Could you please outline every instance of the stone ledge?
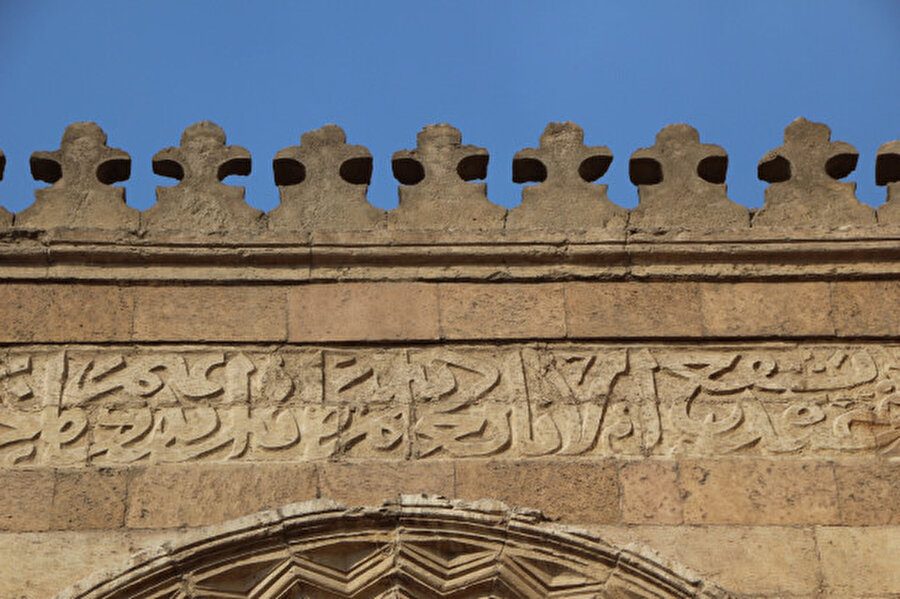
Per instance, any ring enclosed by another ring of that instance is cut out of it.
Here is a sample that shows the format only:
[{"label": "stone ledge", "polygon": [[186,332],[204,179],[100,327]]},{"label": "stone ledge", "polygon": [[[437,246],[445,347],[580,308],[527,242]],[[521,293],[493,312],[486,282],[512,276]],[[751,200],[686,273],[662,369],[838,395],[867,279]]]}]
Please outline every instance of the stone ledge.
[{"label": "stone ledge", "polygon": [[829,280],[900,276],[900,230],[893,226],[883,231],[815,236],[731,237],[727,235],[674,234],[606,241],[580,239],[568,233],[508,234],[417,232],[387,238],[383,232],[346,233],[313,240],[251,238],[239,241],[207,236],[186,236],[115,238],[106,242],[74,236],[25,238],[0,242],[0,280],[182,281],[229,281],[286,282],[350,280],[545,280],[650,278],[654,279],[723,280],[796,279],[825,278]]}]

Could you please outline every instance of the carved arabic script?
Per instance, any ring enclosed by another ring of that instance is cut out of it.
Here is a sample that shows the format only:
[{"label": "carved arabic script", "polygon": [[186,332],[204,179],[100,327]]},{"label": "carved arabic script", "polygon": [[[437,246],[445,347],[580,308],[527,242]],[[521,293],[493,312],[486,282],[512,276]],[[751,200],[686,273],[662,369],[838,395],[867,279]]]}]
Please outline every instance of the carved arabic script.
[{"label": "carved arabic script", "polygon": [[882,345],[783,347],[739,347],[543,345],[455,346],[373,349],[290,347],[241,350],[150,347],[117,351],[103,348],[9,349],[0,354],[0,461],[1,465],[160,462],[196,460],[314,460],[337,456],[429,459],[438,457],[686,454],[690,455],[799,453],[804,454],[877,453],[900,457],[900,347]]}]

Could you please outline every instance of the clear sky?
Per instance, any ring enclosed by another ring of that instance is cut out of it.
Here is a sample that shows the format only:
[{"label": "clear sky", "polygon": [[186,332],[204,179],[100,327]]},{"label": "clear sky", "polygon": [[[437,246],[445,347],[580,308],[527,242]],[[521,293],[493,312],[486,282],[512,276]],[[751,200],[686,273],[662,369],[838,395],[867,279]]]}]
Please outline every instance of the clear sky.
[{"label": "clear sky", "polygon": [[143,210],[154,202],[154,187],[175,182],[151,173],[151,156],[161,148],[177,145],[183,128],[201,119],[214,120],[226,130],[229,143],[248,147],[254,160],[250,177],[229,177],[227,182],[246,186],[248,202],[267,211],[279,202],[270,161],[280,148],[298,144],[301,133],[332,122],[344,127],[350,143],[368,146],[376,162],[368,200],[382,208],[396,206],[397,194],[389,163],[394,150],[415,147],[415,135],[426,123],[449,122],[463,131],[463,141],[489,149],[488,196],[507,207],[519,203],[520,186],[511,182],[511,159],[516,150],[534,146],[548,121],[572,120],[583,126],[588,145],[607,145],[615,156],[605,181],[612,201],[631,208],[638,198],[627,176],[629,156],[636,148],[652,145],[657,131],[666,124],[686,121],[699,129],[702,142],[721,144],[729,153],[729,197],[748,206],[761,206],[765,184],[756,179],[756,164],[765,152],[782,144],[783,127],[799,115],[830,125],[833,139],[851,142],[861,154],[858,169],[846,179],[858,182],[857,197],[875,206],[883,202],[884,188],[874,186],[875,151],[880,144],[900,137],[900,0],[620,1],[307,1],[301,2],[0,0],[0,145],[8,159],[0,189],[0,203],[16,212],[31,203],[35,187],[27,162],[32,151],[56,149],[67,123],[93,119],[109,134],[109,144],[132,154],[132,178],[126,182],[128,203]]}]

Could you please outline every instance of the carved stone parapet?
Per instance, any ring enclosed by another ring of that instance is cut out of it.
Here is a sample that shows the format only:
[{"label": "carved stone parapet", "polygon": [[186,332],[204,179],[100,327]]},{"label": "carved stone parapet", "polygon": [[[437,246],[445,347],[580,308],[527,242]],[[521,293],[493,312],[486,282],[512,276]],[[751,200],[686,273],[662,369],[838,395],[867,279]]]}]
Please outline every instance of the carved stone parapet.
[{"label": "carved stone parapet", "polygon": [[[13,215],[7,210],[4,207],[0,206],[0,227],[4,227],[12,225],[13,219]],[[2,180],[6,161],[6,157],[2,150],[0,150],[0,180]]]},{"label": "carved stone parapet", "polygon": [[629,164],[629,172],[632,182],[638,186],[639,204],[630,214],[629,227],[635,229],[658,229],[675,228],[698,229],[740,229],[749,227],[749,211],[744,207],[729,200],[726,194],[725,180],[728,162],[727,154],[721,147],[710,144],[701,144],[698,131],[685,123],[665,127],[657,134],[655,146],[638,149],[632,154]]},{"label": "carved stone parapet", "polygon": [[607,185],[592,183],[604,175],[613,159],[612,153],[604,146],[589,147],[584,145],[582,128],[571,122],[549,124],[541,135],[539,148],[529,148],[518,151],[513,160],[513,180],[517,183],[538,183],[522,189],[522,203],[509,211],[506,223],[507,229],[528,229],[579,230],[594,228],[608,228],[612,230],[624,230],[628,211],[612,203],[607,196]]},{"label": "carved stone parapet", "polygon": [[128,153],[107,146],[107,136],[99,126],[91,122],[82,122],[69,125],[64,132],[59,150],[33,152],[30,162],[33,179],[53,184],[48,188],[35,190],[36,203],[16,215],[16,227],[39,229],[66,228],[90,228],[136,230],[139,226],[140,212],[126,205],[124,188],[110,186],[114,183],[127,180],[130,175],[131,162]]},{"label": "carved stone parapet", "polygon": [[0,357],[0,466],[73,464],[116,465],[149,462],[220,461],[299,461],[352,458],[391,460],[445,458],[596,457],[662,455],[768,455],[900,457],[900,346],[889,344],[804,344],[798,347],[739,345],[720,347],[667,344],[636,346],[556,343],[483,346],[450,345],[383,348],[255,347],[134,348],[8,349]]},{"label": "carved stone parapet", "polygon": [[886,143],[879,147],[876,162],[876,184],[887,187],[886,203],[878,209],[878,220],[882,223],[893,223],[900,222],[900,140]]},{"label": "carved stone parapet", "polygon": [[277,153],[273,162],[275,181],[279,188],[281,204],[268,214],[271,229],[282,230],[369,230],[383,228],[387,212],[370,205],[365,198],[373,166],[371,153],[363,146],[347,145],[344,131],[336,125],[327,125],[317,130],[304,133],[301,137],[301,145],[282,149]]},{"label": "carved stone parapet", "polygon": [[462,139],[460,131],[447,124],[426,126],[417,136],[418,147],[413,150],[402,150],[394,153],[392,160],[393,173],[399,182],[399,206],[388,214],[388,227],[394,229],[502,229],[506,212],[504,208],[488,201],[485,183],[474,183],[470,181],[486,178],[489,153],[483,148],[461,144]]},{"label": "carved stone parapet", "polygon": [[157,204],[142,213],[142,226],[150,231],[170,230],[255,232],[265,229],[264,214],[244,202],[244,188],[224,184],[221,180],[230,175],[249,175],[251,167],[250,152],[243,147],[226,145],[226,135],[220,126],[208,121],[202,121],[188,127],[182,135],[180,146],[162,149],[153,157],[153,169],[156,174],[173,178],[179,181],[174,187],[157,187]]},{"label": "carved stone parapet", "polygon": [[513,160],[513,181],[537,184],[523,187],[521,204],[508,210],[487,200],[486,185],[488,150],[462,143],[460,131],[447,124],[426,126],[417,136],[417,148],[395,152],[391,167],[399,183],[399,207],[386,211],[370,205],[365,197],[373,168],[372,154],[363,146],[347,144],[343,130],[335,124],[302,134],[301,145],[280,149],[272,164],[282,203],[267,216],[244,201],[244,188],[223,184],[225,176],[250,174],[250,151],[227,144],[223,129],[205,120],[185,129],[180,146],[162,150],[153,158],[153,172],[179,180],[174,187],[157,187],[157,204],[141,213],[125,204],[125,189],[110,186],[129,177],[129,154],[107,146],[105,133],[94,123],[74,123],[67,128],[58,151],[33,153],[31,164],[33,176],[52,185],[36,191],[36,203],[15,216],[0,209],[0,224],[7,239],[67,236],[100,244],[154,241],[211,246],[214,239],[232,245],[259,243],[294,246],[314,238],[340,245],[360,245],[348,232],[403,247],[411,239],[492,232],[517,242],[554,238],[570,241],[659,242],[706,241],[715,237],[746,241],[769,239],[813,239],[848,233],[860,238],[896,235],[895,203],[900,177],[898,141],[881,146],[876,165],[876,182],[887,187],[887,203],[877,212],[855,199],[855,184],[838,181],[856,168],[857,150],[843,142],[831,142],[829,127],[800,118],[785,128],[785,143],[762,158],[757,175],[768,183],[765,205],[754,213],[728,199],[725,178],[729,158],[721,147],[700,142],[699,132],[685,123],[662,128],[653,146],[636,150],[628,163],[631,180],[638,187],[639,205],[631,212],[609,201],[606,185],[595,183],[613,161],[606,146],[585,147],[583,130],[575,123],[550,123],[541,136],[540,147],[520,150]]},{"label": "carved stone parapet", "polygon": [[861,203],[855,196],[855,183],[839,182],[856,168],[859,153],[848,143],[830,141],[831,131],[826,125],[798,118],[786,127],[784,134],[784,144],[766,154],[758,164],[758,178],[771,184],[765,191],[765,204],[753,217],[752,226],[781,227],[801,227],[805,225],[819,225],[832,227],[875,224],[875,210]]}]

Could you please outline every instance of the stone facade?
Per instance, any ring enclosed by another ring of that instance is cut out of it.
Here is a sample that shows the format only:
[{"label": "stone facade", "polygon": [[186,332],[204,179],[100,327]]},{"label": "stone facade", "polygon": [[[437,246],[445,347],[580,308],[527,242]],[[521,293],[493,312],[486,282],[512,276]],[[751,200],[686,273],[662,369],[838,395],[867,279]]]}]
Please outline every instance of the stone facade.
[{"label": "stone facade", "polygon": [[898,141],[879,149],[876,178],[889,192],[877,212],[858,202],[844,178],[857,163],[852,145],[831,141],[827,127],[800,119],[787,127],[784,145],[763,157],[758,175],[771,184],[759,212],[732,203],[725,192],[726,153],[686,125],[667,127],[629,162],[641,203],[632,212],[612,204],[600,179],[613,157],[607,148],[585,146],[577,124],[553,124],[513,161],[514,180],[526,183],[521,206],[508,210],[490,203],[482,183],[489,155],[447,124],[423,129],[416,148],[393,155],[401,202],[394,211],[377,210],[364,199],[373,157],[333,125],[302,135],[301,145],[279,151],[272,166],[283,204],[266,215],[245,204],[242,189],[221,183],[226,175],[249,173],[251,156],[211,123],[198,123],[154,158],[154,170],[180,182],[159,190],[159,204],[141,213],[123,202],[131,159],[94,124],[70,125],[58,150],[33,154],[34,177],[51,183],[23,213],[0,215],[0,598],[479,597],[896,597],[900,592],[900,294],[900,228],[891,218],[900,178]]}]

